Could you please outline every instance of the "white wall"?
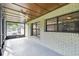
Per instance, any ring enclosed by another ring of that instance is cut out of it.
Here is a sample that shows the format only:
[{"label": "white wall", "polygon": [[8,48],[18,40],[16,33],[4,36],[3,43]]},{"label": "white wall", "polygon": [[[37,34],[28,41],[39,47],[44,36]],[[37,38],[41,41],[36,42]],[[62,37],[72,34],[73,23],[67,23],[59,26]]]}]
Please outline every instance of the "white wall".
[{"label": "white wall", "polygon": [[28,21],[29,28],[28,32],[29,30],[29,35],[30,37],[30,33],[31,27],[30,28],[31,23],[33,23],[39,21],[40,21],[40,31],[41,29],[40,34],[40,40],[37,41],[41,44],[42,44],[47,47],[53,50],[58,52],[59,53],[63,55],[79,55],[79,34],[75,33],[71,33],[57,32],[46,32],[44,31],[45,27],[44,28],[45,24],[44,23],[46,19],[57,16],[72,12],[77,11],[79,10],[79,4],[76,4],[72,3],[74,4],[69,4],[56,10],[49,13],[40,17],[29,22]]}]

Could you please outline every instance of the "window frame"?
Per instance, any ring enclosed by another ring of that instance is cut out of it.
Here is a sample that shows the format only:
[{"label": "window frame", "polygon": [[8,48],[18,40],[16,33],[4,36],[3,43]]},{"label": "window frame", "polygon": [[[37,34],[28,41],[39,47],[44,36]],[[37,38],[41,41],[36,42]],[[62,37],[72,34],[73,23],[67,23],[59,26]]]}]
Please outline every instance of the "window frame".
[{"label": "window frame", "polygon": [[[40,24],[39,20],[38,22],[31,23],[31,36],[36,36],[40,35],[40,27],[38,30],[37,25],[39,22]],[[36,30],[36,35],[33,34],[33,30],[35,30]],[[33,27],[33,26],[35,23],[36,27],[35,29]],[[37,31],[39,31],[39,35],[38,32]]]},{"label": "window frame", "polygon": [[[45,26],[46,24],[45,29],[46,27],[45,31],[48,32],[57,32],[58,30],[58,25],[57,27],[58,22],[58,17],[57,17],[52,18],[46,19]],[[51,25],[51,26],[56,25],[56,29],[57,28],[56,31],[47,30],[47,26],[50,26]],[[47,25],[47,21],[54,19],[55,18],[56,18],[56,24],[54,24]]]},{"label": "window frame", "polygon": [[[72,31],[59,31],[59,23],[58,25],[59,19],[62,15],[63,16],[75,13],[79,12],[79,11],[75,11],[73,12],[72,12],[65,14],[58,16],[51,18],[45,20],[45,32],[60,32],[65,33],[63,32],[68,33],[79,33],[79,32],[74,31],[76,30]],[[47,31],[47,20],[50,20],[54,18],[57,18],[57,31]]]},{"label": "window frame", "polygon": [[[25,23],[17,22],[10,21],[6,21],[6,32],[7,30],[7,23],[9,22],[10,23],[14,23],[23,24],[24,26],[24,34],[22,35],[16,35],[17,37],[21,37],[19,36],[24,37],[25,37]],[[12,37],[14,35],[9,35],[11,36],[6,36],[8,37]],[[6,33],[6,35],[7,35],[7,34]],[[16,37],[15,36],[15,38],[16,38]]]}]

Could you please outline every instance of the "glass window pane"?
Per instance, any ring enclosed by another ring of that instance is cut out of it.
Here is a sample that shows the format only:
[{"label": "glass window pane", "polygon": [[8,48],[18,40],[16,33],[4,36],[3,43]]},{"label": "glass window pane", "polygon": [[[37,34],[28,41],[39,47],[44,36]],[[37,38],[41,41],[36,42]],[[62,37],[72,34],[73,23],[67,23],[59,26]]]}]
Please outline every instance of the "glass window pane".
[{"label": "glass window pane", "polygon": [[79,31],[79,12],[75,12],[77,13],[74,13],[66,15],[59,17],[59,22],[58,23],[59,29],[57,30],[62,31],[65,32],[63,31],[70,32],[74,32]]},{"label": "glass window pane", "polygon": [[38,22],[36,22],[32,24],[32,33],[31,34],[35,36],[41,35],[40,34],[40,23]]},{"label": "glass window pane", "polygon": [[57,24],[57,18],[55,18],[47,20],[47,25],[53,24]]},{"label": "glass window pane", "polygon": [[57,31],[57,18],[55,18],[47,20],[47,24],[45,25],[47,25],[47,29],[45,30],[50,31]]},{"label": "glass window pane", "polygon": [[24,35],[24,24],[11,22],[7,22],[7,36],[18,35]]}]

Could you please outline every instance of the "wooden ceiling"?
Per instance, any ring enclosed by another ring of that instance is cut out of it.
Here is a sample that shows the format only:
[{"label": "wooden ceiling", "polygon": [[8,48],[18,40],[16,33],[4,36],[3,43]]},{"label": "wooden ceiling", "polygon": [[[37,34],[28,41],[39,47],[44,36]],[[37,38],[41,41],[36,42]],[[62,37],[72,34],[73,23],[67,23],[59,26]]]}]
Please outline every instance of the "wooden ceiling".
[{"label": "wooden ceiling", "polygon": [[[31,20],[41,16],[41,15],[43,15],[49,12],[52,11],[62,6],[66,5],[65,3],[27,3],[26,5],[29,6],[27,7],[28,9],[26,9],[25,13],[29,13],[30,15],[28,15],[28,21],[32,20]],[[28,10],[29,9],[29,10]]]},{"label": "wooden ceiling", "polygon": [[12,10],[13,8],[13,11],[20,12],[24,14],[26,15],[24,16],[28,16],[27,21],[29,21],[36,18],[41,16],[47,13],[57,9],[58,8],[59,8],[67,4],[68,3],[9,3],[11,4],[7,4],[4,6],[9,7],[7,9],[11,8],[9,9]]}]

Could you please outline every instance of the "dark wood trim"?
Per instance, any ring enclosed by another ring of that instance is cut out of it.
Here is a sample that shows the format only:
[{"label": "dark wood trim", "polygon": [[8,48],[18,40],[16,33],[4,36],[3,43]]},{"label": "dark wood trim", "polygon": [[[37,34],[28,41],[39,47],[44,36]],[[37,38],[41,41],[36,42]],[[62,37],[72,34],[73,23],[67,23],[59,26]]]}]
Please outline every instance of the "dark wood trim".
[{"label": "dark wood trim", "polygon": [[[37,30],[38,31],[39,30],[40,32],[40,29],[37,29],[37,23],[39,23],[39,21],[37,22],[31,23],[31,36],[38,36]],[[37,35],[33,35],[33,30],[37,31],[36,32],[35,34]],[[36,29],[34,28],[33,27],[34,23],[36,27]]]},{"label": "dark wood trim", "polygon": [[26,24],[24,22],[24,36],[25,38],[26,28]]},{"label": "dark wood trim", "polygon": [[33,23],[31,23],[31,30],[30,33],[32,37],[33,34]]},{"label": "dark wood trim", "polygon": [[58,22],[59,22],[59,18],[57,16],[57,31],[59,31],[59,27]]},{"label": "dark wood trim", "polygon": [[56,24],[47,24],[47,26],[56,25],[57,23],[56,21]]},{"label": "dark wood trim", "polygon": [[[34,23],[36,27],[37,28],[37,22]],[[37,36],[37,29],[36,30],[36,35],[34,36]],[[33,29],[34,31],[34,28]]]},{"label": "dark wood trim", "polygon": [[0,49],[0,56],[2,56],[2,51],[1,50],[3,49]]},{"label": "dark wood trim", "polygon": [[[58,7],[53,10],[47,12],[33,19],[31,19],[30,21],[38,18],[46,14],[56,10],[56,9],[60,8],[69,4],[70,3],[65,3],[65,4]],[[29,21],[30,20],[27,21],[28,23]]]},{"label": "dark wood trim", "polygon": [[45,20],[44,25],[45,28],[44,29],[45,32],[47,32],[47,20]]},{"label": "dark wood trim", "polygon": [[[47,30],[47,26],[51,26],[52,25],[52,26],[57,25],[58,25],[58,19],[59,18],[55,17],[54,18],[46,19],[46,23],[45,26],[46,24],[45,32],[57,32],[58,30],[58,26],[56,26],[57,28],[57,30],[53,31],[51,31]],[[50,20],[54,19],[55,18],[56,20],[56,24],[50,24],[47,25],[47,21]]]}]

